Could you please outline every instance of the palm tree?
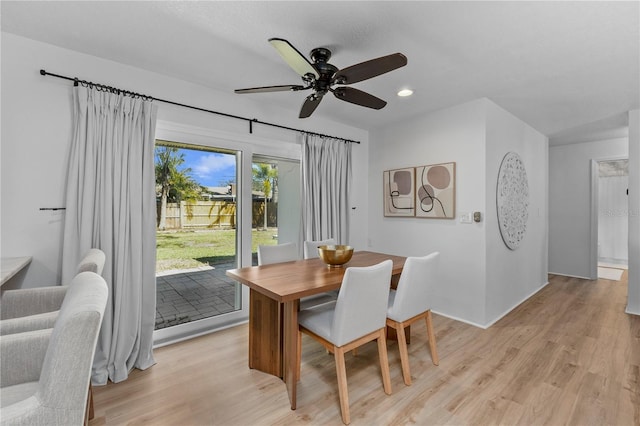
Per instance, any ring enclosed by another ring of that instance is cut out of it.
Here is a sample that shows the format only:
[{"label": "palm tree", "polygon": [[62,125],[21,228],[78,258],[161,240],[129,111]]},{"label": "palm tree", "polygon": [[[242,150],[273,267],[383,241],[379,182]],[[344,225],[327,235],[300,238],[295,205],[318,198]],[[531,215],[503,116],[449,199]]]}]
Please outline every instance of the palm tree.
[{"label": "palm tree", "polygon": [[159,188],[161,201],[160,214],[158,229],[162,230],[166,229],[166,209],[168,200],[177,201],[183,200],[192,201],[197,200],[201,192],[201,186],[190,176],[191,168],[178,169],[185,161],[184,156],[177,147],[157,146],[155,150],[155,168],[156,184]]},{"label": "palm tree", "polygon": [[271,197],[274,184],[277,177],[277,169],[270,164],[260,163],[253,163],[252,169],[254,188],[263,192],[264,196],[264,229],[267,229],[267,198]]}]

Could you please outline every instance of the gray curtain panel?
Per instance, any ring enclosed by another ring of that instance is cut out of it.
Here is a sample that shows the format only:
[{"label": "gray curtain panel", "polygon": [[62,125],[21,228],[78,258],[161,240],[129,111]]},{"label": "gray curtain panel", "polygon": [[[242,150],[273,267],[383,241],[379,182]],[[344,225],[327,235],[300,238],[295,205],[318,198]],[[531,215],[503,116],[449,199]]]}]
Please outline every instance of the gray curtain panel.
[{"label": "gray curtain panel", "polygon": [[75,274],[79,260],[93,246],[105,251],[106,259],[103,275],[109,287],[109,298],[96,350],[92,375],[92,384],[106,384],[108,380],[119,382],[125,380],[133,368],[146,369],[155,363],[152,351],[156,296],[155,277],[156,237],[154,150],[157,109],[150,101],[79,86],[73,89],[74,116],[68,170],[63,251],[63,282],[70,282]]},{"label": "gray curtain panel", "polygon": [[301,172],[302,180],[302,234],[303,240],[321,240],[332,238],[340,244],[348,244],[350,211],[349,207],[352,163],[351,154],[351,144],[338,139],[303,134],[300,136],[302,147],[302,168]]}]

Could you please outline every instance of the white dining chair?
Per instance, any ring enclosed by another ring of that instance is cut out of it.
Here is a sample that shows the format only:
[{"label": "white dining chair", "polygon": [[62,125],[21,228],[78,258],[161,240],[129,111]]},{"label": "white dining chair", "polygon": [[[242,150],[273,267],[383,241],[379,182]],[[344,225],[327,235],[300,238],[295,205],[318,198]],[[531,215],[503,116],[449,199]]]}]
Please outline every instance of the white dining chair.
[{"label": "white dining chair", "polygon": [[[336,243],[335,239],[330,238],[323,240],[308,240],[304,242],[304,259],[310,259],[319,258],[318,247],[324,245],[335,245]],[[316,302],[320,303],[320,297],[322,297],[322,301],[327,302],[335,301],[338,296],[338,290],[334,290],[318,295]],[[303,308],[309,306],[306,299]]]},{"label": "white dining chair", "polygon": [[322,245],[335,245],[336,243],[333,238],[322,240],[308,240],[304,242],[304,258],[306,259],[319,258],[318,247]]},{"label": "white dining chair", "polygon": [[257,249],[258,259],[258,265],[266,265],[275,263],[279,263],[298,260],[299,259],[297,243],[291,242],[289,243],[284,243],[276,245],[259,245]]},{"label": "white dining chair", "polygon": [[[258,266],[299,260],[298,253],[298,249],[296,243],[291,242],[277,245],[258,245]],[[300,308],[303,309],[335,300],[335,296],[332,292],[328,292],[315,295],[307,296],[300,299]]]},{"label": "white dining chair", "polygon": [[405,328],[414,322],[424,318],[426,322],[428,340],[433,364],[438,366],[439,362],[431,313],[431,294],[437,274],[437,261],[439,253],[435,252],[423,257],[407,257],[396,290],[391,290],[389,296],[386,325],[396,330],[404,381],[405,385],[411,385],[411,379]]},{"label": "white dining chair", "polygon": [[391,386],[385,334],[385,323],[392,268],[392,260],[386,260],[378,264],[367,267],[349,267],[345,271],[338,298],[335,303],[328,303],[300,311],[298,318],[299,325],[297,336],[298,353],[296,374],[300,379],[302,333],[307,334],[319,342],[330,352],[334,354],[336,367],[339,396],[343,423],[350,424],[350,418],[345,359],[345,353],[373,340],[377,340],[380,365],[382,372],[383,386],[385,394],[391,394]]}]

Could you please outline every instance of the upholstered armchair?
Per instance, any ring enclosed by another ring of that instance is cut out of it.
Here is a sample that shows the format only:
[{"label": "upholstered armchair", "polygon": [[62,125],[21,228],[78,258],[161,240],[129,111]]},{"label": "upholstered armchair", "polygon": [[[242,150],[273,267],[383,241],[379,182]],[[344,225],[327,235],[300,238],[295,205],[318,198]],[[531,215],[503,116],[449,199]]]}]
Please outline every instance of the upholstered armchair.
[{"label": "upholstered armchair", "polygon": [[[11,290],[4,291],[0,304],[0,335],[3,335],[48,328],[52,328],[68,288],[67,284],[59,286],[52,286]],[[77,273],[88,271],[101,275],[105,262],[105,253],[99,249],[91,248],[78,265]]]},{"label": "upholstered armchair", "polygon": [[86,418],[91,371],[98,336],[108,296],[108,290],[105,280],[94,272],[82,272],[75,277],[69,285],[57,319],[53,328],[0,336],[0,425],[82,425]]}]

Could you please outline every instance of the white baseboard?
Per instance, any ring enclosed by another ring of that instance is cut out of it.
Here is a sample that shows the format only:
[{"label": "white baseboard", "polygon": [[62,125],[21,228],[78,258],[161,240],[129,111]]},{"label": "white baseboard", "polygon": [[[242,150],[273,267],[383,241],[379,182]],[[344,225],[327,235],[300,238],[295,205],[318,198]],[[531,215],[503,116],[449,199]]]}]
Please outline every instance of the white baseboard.
[{"label": "white baseboard", "polygon": [[548,274],[555,275],[564,276],[568,277],[581,279],[588,280],[592,280],[592,278],[575,275],[566,274],[562,273],[548,272]]},{"label": "white baseboard", "polygon": [[640,311],[634,311],[632,310],[627,306],[625,310],[625,313],[629,314],[636,315],[640,316]]},{"label": "white baseboard", "polygon": [[505,316],[534,295],[550,283],[547,281],[528,295],[524,297],[521,301],[517,303],[510,308],[505,311],[500,315],[492,321],[484,325],[479,324],[474,322],[436,311],[432,309],[432,312],[438,315],[474,326],[483,329],[487,329],[493,325]]},{"label": "white baseboard", "polygon": [[471,325],[482,329],[488,328],[484,326],[471,321],[460,318],[433,310],[432,309],[432,313],[457,321]]}]

